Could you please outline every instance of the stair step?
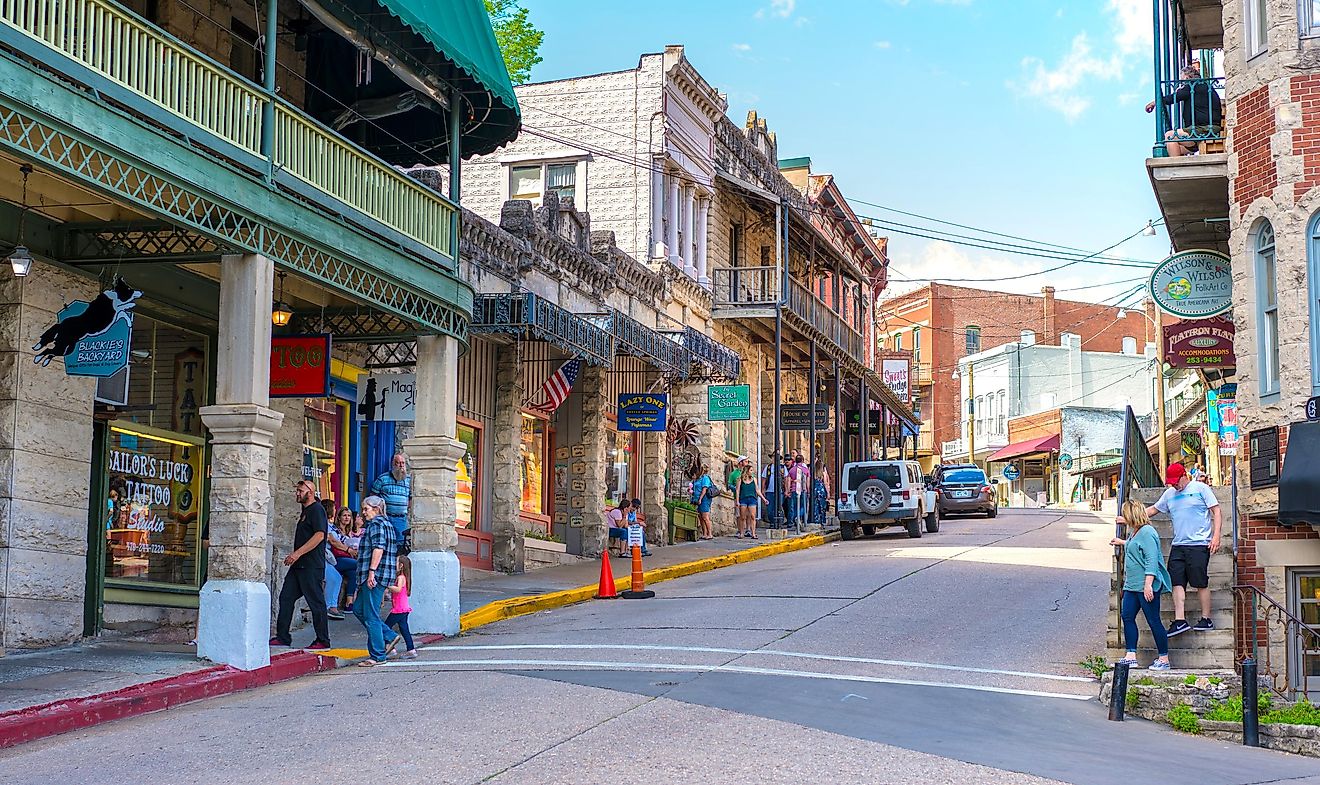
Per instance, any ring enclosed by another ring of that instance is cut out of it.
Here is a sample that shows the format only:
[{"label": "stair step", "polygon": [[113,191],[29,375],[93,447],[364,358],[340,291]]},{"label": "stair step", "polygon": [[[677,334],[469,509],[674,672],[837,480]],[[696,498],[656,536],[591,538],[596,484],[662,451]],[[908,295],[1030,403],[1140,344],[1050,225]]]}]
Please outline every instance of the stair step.
[{"label": "stair step", "polygon": [[[1170,661],[1174,668],[1192,670],[1231,670],[1236,666],[1231,651],[1223,652],[1208,650],[1178,650],[1170,648]],[[1137,653],[1139,662],[1146,666],[1155,659],[1156,654],[1153,649],[1139,649]],[[1109,648],[1107,652],[1108,659],[1113,662],[1125,655],[1121,649]]]}]

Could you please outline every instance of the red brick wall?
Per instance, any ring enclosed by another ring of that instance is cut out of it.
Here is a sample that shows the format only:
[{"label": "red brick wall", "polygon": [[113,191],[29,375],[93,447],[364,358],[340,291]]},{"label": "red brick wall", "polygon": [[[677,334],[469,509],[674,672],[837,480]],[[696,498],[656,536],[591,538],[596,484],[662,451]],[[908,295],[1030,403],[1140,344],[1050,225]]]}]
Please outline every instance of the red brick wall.
[{"label": "red brick wall", "polygon": [[[1270,146],[1270,137],[1275,131],[1274,115],[1269,106],[1268,86],[1262,86],[1236,101],[1236,123],[1232,131],[1233,149],[1238,157],[1238,173],[1232,184],[1232,194],[1229,201],[1239,204],[1239,211],[1244,211],[1255,198],[1270,195],[1277,183],[1277,172]],[[1311,77],[1299,77],[1296,81]]]},{"label": "red brick wall", "polygon": [[1302,181],[1294,183],[1294,198],[1299,200],[1312,188],[1320,184],[1320,72],[1291,78],[1292,101],[1302,104],[1302,126],[1292,131],[1293,152],[1304,156],[1304,175]]}]

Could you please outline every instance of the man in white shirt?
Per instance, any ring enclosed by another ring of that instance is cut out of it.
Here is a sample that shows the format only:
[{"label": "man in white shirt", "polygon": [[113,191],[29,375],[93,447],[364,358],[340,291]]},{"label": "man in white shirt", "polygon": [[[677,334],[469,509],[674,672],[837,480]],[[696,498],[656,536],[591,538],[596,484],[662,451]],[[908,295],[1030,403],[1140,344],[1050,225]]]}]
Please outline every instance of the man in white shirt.
[{"label": "man in white shirt", "polygon": [[[1204,631],[1215,629],[1211,617],[1211,593],[1208,587],[1208,569],[1210,556],[1220,550],[1222,521],[1220,507],[1212,489],[1204,483],[1191,478],[1181,463],[1172,463],[1166,469],[1166,484],[1170,486],[1155,505],[1147,509],[1147,514],[1167,513],[1172,520],[1173,536],[1168,566],[1173,585],[1174,619],[1166,633],[1171,637],[1191,630]],[[1198,589],[1201,617],[1195,625],[1188,625],[1185,614],[1185,596],[1187,586]]]}]

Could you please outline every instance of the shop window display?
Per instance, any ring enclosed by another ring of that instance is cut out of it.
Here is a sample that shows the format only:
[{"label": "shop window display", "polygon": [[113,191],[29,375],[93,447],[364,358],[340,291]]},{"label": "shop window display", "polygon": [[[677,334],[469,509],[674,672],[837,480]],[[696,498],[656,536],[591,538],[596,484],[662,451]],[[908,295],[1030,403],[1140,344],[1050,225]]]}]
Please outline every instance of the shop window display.
[{"label": "shop window display", "polygon": [[522,433],[519,448],[519,464],[521,488],[520,508],[523,513],[541,516],[547,515],[544,482],[545,459],[547,444],[547,429],[545,421],[525,413],[522,416]]},{"label": "shop window display", "polygon": [[456,509],[456,525],[460,528],[477,529],[476,506],[480,466],[480,430],[472,426],[460,423],[457,427],[457,438],[465,446],[465,454],[460,460],[457,468]]},{"label": "shop window display", "polygon": [[616,432],[612,434],[607,456],[609,460],[606,471],[605,505],[611,508],[616,507],[624,499],[630,499],[638,495],[632,481],[635,458],[636,434],[629,432]]}]

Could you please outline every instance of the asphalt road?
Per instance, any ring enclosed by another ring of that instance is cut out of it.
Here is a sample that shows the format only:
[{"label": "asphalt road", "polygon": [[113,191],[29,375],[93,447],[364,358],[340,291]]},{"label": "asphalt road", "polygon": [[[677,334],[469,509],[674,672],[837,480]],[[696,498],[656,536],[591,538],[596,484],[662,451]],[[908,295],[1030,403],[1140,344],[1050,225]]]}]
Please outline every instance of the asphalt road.
[{"label": "asphalt road", "polygon": [[1320,762],[1189,737],[1141,720],[1110,724],[1076,662],[1103,649],[1110,525],[1088,515],[1035,511],[1002,514],[997,520],[947,520],[940,533],[912,541],[900,533],[832,545],[660,584],[655,600],[594,602],[501,623],[426,650],[420,659],[369,670],[353,668],[58,737],[0,753],[0,783],[59,782],[321,783],[373,781],[447,783],[887,783],[1189,783],[1221,785],[1320,783]]}]

